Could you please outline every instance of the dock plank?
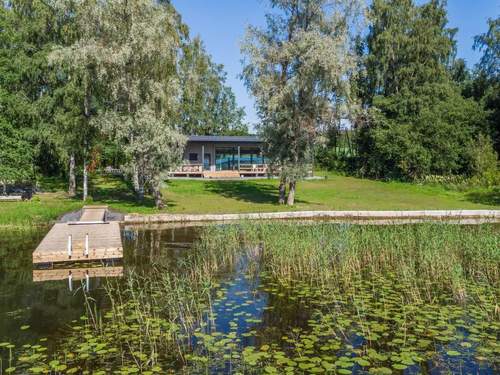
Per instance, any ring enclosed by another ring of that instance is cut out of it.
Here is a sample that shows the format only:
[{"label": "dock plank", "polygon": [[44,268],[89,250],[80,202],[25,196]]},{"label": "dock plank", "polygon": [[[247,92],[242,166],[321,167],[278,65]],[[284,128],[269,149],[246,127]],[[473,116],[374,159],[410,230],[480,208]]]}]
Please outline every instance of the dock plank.
[{"label": "dock plank", "polygon": [[95,222],[104,221],[107,208],[106,206],[98,206],[92,207],[86,206],[83,208],[83,212],[81,217],[79,221],[82,222]]}]

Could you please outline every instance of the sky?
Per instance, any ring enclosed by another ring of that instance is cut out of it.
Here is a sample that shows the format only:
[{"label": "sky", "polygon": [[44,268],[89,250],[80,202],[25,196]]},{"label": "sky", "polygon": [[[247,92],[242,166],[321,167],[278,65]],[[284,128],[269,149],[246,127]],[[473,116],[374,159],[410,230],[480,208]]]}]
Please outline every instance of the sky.
[{"label": "sky", "polygon": [[[246,120],[252,130],[258,119],[254,107],[254,102],[243,83],[239,77],[242,69],[240,49],[240,44],[248,25],[265,26],[265,14],[269,12],[268,2],[264,0],[173,0],[174,5],[191,31],[191,36],[199,35],[203,41],[208,52],[212,57],[215,63],[223,64],[227,75],[227,84],[233,89],[239,106],[244,107],[246,112]],[[474,36],[487,31],[487,19],[497,17],[500,13],[500,0],[448,0],[448,11],[449,27],[458,27],[458,32],[456,36],[458,57],[465,59],[469,67],[477,63],[481,55],[478,51],[473,51],[472,47]]]}]

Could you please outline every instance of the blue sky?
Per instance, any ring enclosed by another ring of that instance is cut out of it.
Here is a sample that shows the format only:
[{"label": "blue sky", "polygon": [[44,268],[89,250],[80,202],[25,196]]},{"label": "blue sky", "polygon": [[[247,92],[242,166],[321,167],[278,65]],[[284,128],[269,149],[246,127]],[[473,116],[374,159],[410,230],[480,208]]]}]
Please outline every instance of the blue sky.
[{"label": "blue sky", "polygon": [[[253,107],[253,100],[247,91],[243,83],[238,77],[241,72],[241,63],[240,44],[247,26],[252,25],[263,26],[265,22],[265,13],[269,11],[268,3],[264,0],[173,0],[174,5],[190,28],[192,36],[199,35],[203,41],[208,52],[212,55],[214,62],[223,64],[228,75],[227,80],[235,94],[239,105],[245,107],[248,124],[258,123],[258,118]],[[472,50],[473,36],[485,32],[487,28],[486,21],[488,17],[494,17],[500,14],[500,0],[448,0],[448,15],[450,27],[458,27],[457,40],[458,56],[464,58],[470,67],[478,61],[480,54]]]}]

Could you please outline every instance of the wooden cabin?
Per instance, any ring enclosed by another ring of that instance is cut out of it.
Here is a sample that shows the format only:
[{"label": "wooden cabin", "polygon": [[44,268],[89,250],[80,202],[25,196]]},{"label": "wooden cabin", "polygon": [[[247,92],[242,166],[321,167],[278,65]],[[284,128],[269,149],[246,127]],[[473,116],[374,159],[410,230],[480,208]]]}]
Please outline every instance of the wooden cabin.
[{"label": "wooden cabin", "polygon": [[179,168],[170,172],[170,176],[175,177],[225,178],[256,177],[262,177],[267,176],[269,172],[267,162],[262,150],[262,141],[256,136],[189,136],[186,147],[184,152],[183,163]]}]

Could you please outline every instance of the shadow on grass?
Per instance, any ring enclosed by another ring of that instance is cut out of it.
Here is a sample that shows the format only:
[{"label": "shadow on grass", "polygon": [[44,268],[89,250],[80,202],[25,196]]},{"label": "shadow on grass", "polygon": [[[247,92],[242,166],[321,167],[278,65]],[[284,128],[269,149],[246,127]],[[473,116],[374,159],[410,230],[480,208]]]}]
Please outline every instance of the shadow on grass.
[{"label": "shadow on grass", "polygon": [[[277,204],[279,196],[277,187],[266,184],[257,184],[251,181],[210,181],[205,184],[205,190],[215,193],[227,198],[259,204]],[[295,203],[309,203],[304,201],[296,199]]]},{"label": "shadow on grass", "polygon": [[478,203],[486,205],[495,205],[500,206],[500,189],[498,187],[488,191],[477,191],[471,192],[466,195],[466,199],[474,203]]},{"label": "shadow on grass", "polygon": [[96,201],[110,204],[125,205],[131,207],[137,207],[154,208],[155,204],[154,199],[150,196],[146,195],[143,201],[139,202],[137,199],[131,184],[123,180],[113,177],[107,177],[102,177],[91,179],[90,194],[95,202]]},{"label": "shadow on grass", "polygon": [[67,191],[68,189],[68,180],[61,177],[49,177],[43,176],[38,179],[38,183],[41,188],[42,193],[43,192],[56,192]]}]

